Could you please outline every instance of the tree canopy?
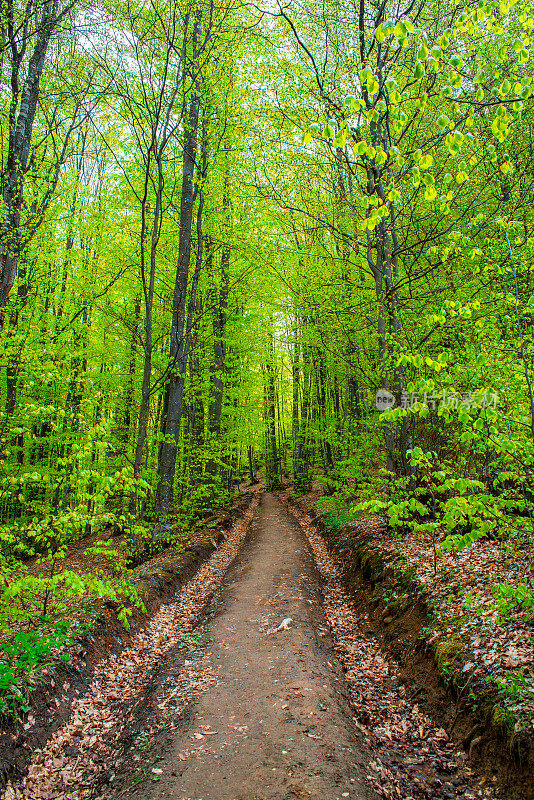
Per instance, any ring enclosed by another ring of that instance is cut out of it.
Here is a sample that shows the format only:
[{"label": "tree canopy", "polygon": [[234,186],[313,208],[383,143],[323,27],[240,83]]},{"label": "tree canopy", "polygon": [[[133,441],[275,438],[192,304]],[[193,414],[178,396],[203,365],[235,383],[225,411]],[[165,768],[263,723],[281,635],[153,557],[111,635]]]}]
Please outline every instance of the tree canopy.
[{"label": "tree canopy", "polygon": [[128,535],[133,562],[144,549],[155,549],[232,496],[241,483],[265,477],[269,489],[290,478],[301,493],[317,480],[361,511],[382,511],[394,525],[440,539],[446,549],[463,548],[479,538],[531,528],[534,491],[533,195],[534,10],[526,0],[306,1],[247,6],[228,0],[135,0],[129,4],[10,0],[0,8],[0,117],[2,208],[0,239],[1,380],[0,385],[0,559],[5,575],[33,556],[52,559],[79,536],[116,527]]}]

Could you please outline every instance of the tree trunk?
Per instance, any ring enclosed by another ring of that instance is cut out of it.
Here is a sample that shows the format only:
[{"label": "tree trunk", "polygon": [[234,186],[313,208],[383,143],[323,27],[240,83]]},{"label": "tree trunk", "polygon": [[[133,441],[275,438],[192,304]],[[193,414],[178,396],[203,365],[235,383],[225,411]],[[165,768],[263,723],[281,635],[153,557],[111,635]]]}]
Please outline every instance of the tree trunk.
[{"label": "tree trunk", "polygon": [[310,401],[312,377],[309,349],[307,344],[303,341],[302,346],[302,368],[300,372],[301,397],[300,412],[300,419],[297,440],[297,459],[300,466],[298,478],[295,482],[295,486],[298,492],[303,493],[307,492],[311,487],[311,451],[308,433],[308,426],[310,415]]},{"label": "tree trunk", "polygon": [[254,445],[249,445],[247,449],[247,453],[248,465],[250,484],[256,483],[256,467],[254,453]]},{"label": "tree trunk", "polygon": [[[169,375],[165,392],[162,419],[163,440],[159,449],[158,462],[158,484],[156,496],[156,518],[165,526],[174,509],[174,481],[180,424],[182,415],[184,383],[190,344],[190,336],[195,297],[202,256],[202,215],[203,193],[200,189],[200,201],[197,219],[197,236],[198,240],[196,269],[188,303],[187,299],[191,253],[193,209],[196,194],[193,183],[196,160],[200,102],[198,83],[190,100],[188,119],[184,132],[184,141],[179,241],[179,253],[173,299],[173,310],[171,334]],[[196,15],[194,37],[195,54],[200,31],[201,15],[200,9]],[[192,310],[188,319],[187,308]],[[194,54],[193,63],[197,62]]]},{"label": "tree trunk", "polygon": [[277,445],[276,426],[276,374],[274,358],[275,357],[272,325],[269,334],[267,359],[264,368],[264,414],[266,429],[267,450],[266,455],[266,485],[268,492],[282,487],[279,477],[279,454]]},{"label": "tree trunk", "polygon": [[226,343],[225,339],[229,289],[229,264],[230,254],[229,247],[225,246],[221,258],[221,285],[219,293],[217,306],[215,310],[213,323],[214,343],[214,355],[211,378],[210,427],[212,435],[219,437],[223,400],[224,385],[222,377],[224,373],[226,353]]},{"label": "tree trunk", "polygon": [[298,337],[299,333],[296,320],[295,327],[292,358],[292,435],[293,457],[293,479],[296,487],[299,483],[302,470],[301,456],[299,444],[299,414],[300,392],[300,350]]},{"label": "tree trunk", "polygon": [[[141,278],[143,287],[145,319],[143,343],[143,375],[141,391],[141,402],[139,410],[134,458],[134,479],[140,478],[143,462],[143,455],[147,436],[150,407],[153,346],[153,307],[156,269],[156,257],[161,221],[161,209],[163,189],[163,174],[160,162],[158,165],[158,187],[152,219],[149,264],[150,264],[148,282],[146,278],[145,255],[146,219],[147,210],[146,189],[142,204],[141,213]],[[130,494],[129,511],[133,515],[137,515],[137,490]],[[147,177],[145,188],[148,183],[148,173],[149,165],[147,165]]]},{"label": "tree trunk", "polygon": [[[3,328],[6,307],[15,279],[19,256],[26,243],[24,233],[21,227],[21,213],[23,209],[23,192],[25,176],[32,163],[29,159],[34,120],[40,93],[40,81],[49,44],[59,19],[58,14],[57,0],[44,0],[32,53],[29,59],[25,78],[21,88],[20,81],[27,41],[18,42],[16,32],[18,23],[13,18],[13,5],[8,3],[6,14],[8,18],[9,41],[11,54],[11,101],[9,115],[10,129],[6,165],[0,177],[4,210],[0,231],[0,333]],[[35,13],[32,7],[31,14]]]}]

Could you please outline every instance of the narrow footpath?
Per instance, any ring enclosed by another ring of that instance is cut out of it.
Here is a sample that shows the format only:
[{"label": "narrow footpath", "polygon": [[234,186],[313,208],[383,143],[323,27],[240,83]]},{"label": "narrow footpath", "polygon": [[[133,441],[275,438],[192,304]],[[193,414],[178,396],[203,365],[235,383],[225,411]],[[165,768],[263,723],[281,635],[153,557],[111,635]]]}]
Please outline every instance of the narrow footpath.
[{"label": "narrow footpath", "polygon": [[263,499],[240,557],[227,575],[214,602],[213,617],[208,629],[213,640],[207,651],[216,677],[208,691],[202,694],[183,731],[178,733],[159,761],[158,780],[129,790],[129,796],[158,800],[290,800],[334,800],[377,797],[365,779],[369,757],[351,717],[342,670],[334,654],[323,609],[318,577],[304,536],[277,499],[268,493]]}]

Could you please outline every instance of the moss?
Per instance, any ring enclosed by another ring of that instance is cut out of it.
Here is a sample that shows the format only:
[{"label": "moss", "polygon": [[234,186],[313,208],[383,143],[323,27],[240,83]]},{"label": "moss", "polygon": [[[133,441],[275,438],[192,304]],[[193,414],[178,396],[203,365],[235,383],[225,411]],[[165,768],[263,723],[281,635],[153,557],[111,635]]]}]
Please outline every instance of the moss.
[{"label": "moss", "polygon": [[404,563],[402,567],[395,565],[394,569],[396,578],[399,586],[408,591],[412,592],[416,592],[419,590],[420,586],[418,582],[415,569],[408,569]]},{"label": "moss", "polygon": [[384,565],[383,559],[377,551],[362,547],[358,549],[358,559],[363,573],[366,578],[371,580],[375,579],[383,571]]},{"label": "moss", "polygon": [[509,736],[514,733],[514,718],[511,712],[500,705],[496,705],[493,710],[492,717],[492,724],[503,734]]},{"label": "moss", "polygon": [[446,667],[452,664],[463,650],[464,645],[462,641],[458,639],[452,638],[445,641],[441,642],[436,646],[435,653],[436,661],[441,672],[445,671]]},{"label": "moss", "polygon": [[401,595],[401,596],[392,601],[387,605],[386,612],[394,617],[399,616],[405,611],[409,604],[408,595]]},{"label": "moss", "polygon": [[488,687],[476,693],[476,702],[477,706],[481,709],[483,713],[487,714],[489,710],[493,710],[495,699],[495,693],[494,689]]},{"label": "moss", "polygon": [[447,618],[446,623],[447,627],[452,627],[461,628],[465,626],[469,621],[469,615],[459,615],[453,617]]},{"label": "moss", "polygon": [[213,539],[209,538],[201,539],[198,543],[198,547],[204,550],[209,550],[207,551],[215,550],[216,548],[216,544]]},{"label": "moss", "polygon": [[476,715],[477,719],[487,725],[491,723],[494,711],[496,707],[496,695],[494,687],[488,686],[488,687],[476,689],[475,691],[471,690],[470,694],[471,706]]}]

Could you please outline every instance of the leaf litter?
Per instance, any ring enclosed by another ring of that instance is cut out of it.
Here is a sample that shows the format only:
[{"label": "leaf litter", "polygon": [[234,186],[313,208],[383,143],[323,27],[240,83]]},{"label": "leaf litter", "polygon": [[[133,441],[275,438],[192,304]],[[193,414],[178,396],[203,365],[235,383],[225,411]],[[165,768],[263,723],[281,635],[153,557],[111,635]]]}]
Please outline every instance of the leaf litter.
[{"label": "leaf litter", "polygon": [[127,723],[126,707],[134,707],[136,698],[142,693],[153,669],[159,664],[170,649],[178,645],[185,635],[191,632],[241,547],[259,502],[258,493],[249,504],[243,516],[235,522],[226,540],[183,588],[172,602],[162,605],[143,630],[136,634],[131,645],[97,665],[92,683],[85,695],[75,700],[70,719],[56,731],[45,746],[35,752],[27,774],[18,785],[9,783],[2,794],[3,800],[87,800],[92,797],[100,775],[109,765],[115,763],[120,752],[120,736]]},{"label": "leaf litter", "polygon": [[534,647],[531,609],[519,605],[502,614],[495,597],[495,587],[504,584],[514,588],[523,583],[531,583],[534,558],[529,537],[520,533],[513,539],[513,547],[504,542],[483,538],[461,552],[441,552],[435,563],[429,539],[410,532],[399,539],[380,516],[371,516],[345,525],[339,532],[339,542],[350,548],[355,539],[361,536],[382,556],[393,561],[398,569],[414,576],[420,592],[434,618],[429,643],[435,646],[453,636],[464,645],[454,664],[473,682],[503,688],[499,701],[514,717],[516,734],[520,732],[532,738],[534,734]]},{"label": "leaf litter", "polygon": [[399,677],[395,665],[387,662],[376,639],[369,636],[369,618],[367,614],[358,615],[343,587],[341,575],[322,537],[317,532],[309,516],[285,497],[285,501],[306,537],[323,580],[324,608],[330,626],[336,652],[343,665],[355,715],[354,723],[363,735],[374,757],[369,763],[368,781],[380,795],[389,800],[471,800],[481,798],[498,800],[498,787],[478,777],[469,766],[466,754],[414,703],[409,699],[404,686],[398,684]]}]

